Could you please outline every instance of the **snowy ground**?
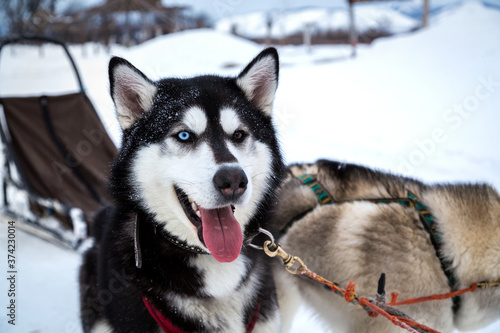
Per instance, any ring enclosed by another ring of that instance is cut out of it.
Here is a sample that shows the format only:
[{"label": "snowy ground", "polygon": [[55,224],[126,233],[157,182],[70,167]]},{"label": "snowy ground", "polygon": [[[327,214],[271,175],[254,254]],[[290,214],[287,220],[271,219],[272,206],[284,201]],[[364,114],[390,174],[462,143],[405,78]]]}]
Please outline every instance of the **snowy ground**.
[{"label": "snowy ground", "polygon": [[[500,151],[496,145],[500,140],[500,12],[475,3],[468,3],[459,8],[441,14],[429,28],[414,34],[379,40],[372,45],[360,48],[357,59],[349,59],[350,49],[343,46],[317,46],[309,52],[302,47],[283,47],[279,49],[282,67],[276,102],[275,115],[284,152],[288,162],[312,161],[318,158],[328,158],[357,163],[414,177],[429,182],[472,181],[488,182],[500,191]],[[80,332],[78,314],[77,269],[80,259],[77,253],[63,250],[17,229],[18,294],[16,327],[8,326],[5,307],[8,301],[6,276],[0,280],[0,304],[3,310],[0,316],[0,332]],[[130,49],[112,47],[112,54],[125,57],[154,79],[164,76],[186,76],[204,73],[235,74],[260,50],[261,46],[217,32],[202,29],[163,37]],[[36,48],[17,47],[3,51],[0,66],[0,92],[1,96],[41,94],[75,90],[74,79],[62,60],[63,55],[51,47],[45,47],[42,59]],[[108,93],[107,64],[109,57],[99,46],[71,47],[89,94],[112,138],[118,143],[120,136]],[[313,331],[324,332],[321,328],[308,326],[318,322],[303,310],[295,323],[293,332]],[[7,224],[0,223],[0,250],[5,259]],[[500,321],[480,332],[500,332]],[[0,266],[7,272],[5,260]]]}]

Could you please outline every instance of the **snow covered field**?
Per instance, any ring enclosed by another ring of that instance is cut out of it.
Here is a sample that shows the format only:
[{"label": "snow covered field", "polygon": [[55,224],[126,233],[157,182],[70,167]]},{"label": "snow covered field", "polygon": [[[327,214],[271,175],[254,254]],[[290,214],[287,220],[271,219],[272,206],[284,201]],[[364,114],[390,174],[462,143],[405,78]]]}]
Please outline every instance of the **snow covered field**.
[{"label": "snow covered field", "polygon": [[[283,47],[279,49],[282,65],[275,114],[283,149],[288,162],[312,161],[320,157],[357,163],[414,177],[429,182],[488,182],[500,191],[500,150],[497,145],[500,141],[500,11],[472,2],[440,14],[427,29],[409,35],[377,40],[373,45],[360,48],[356,59],[349,58],[350,49],[344,46],[317,46],[309,53],[304,47]],[[17,229],[18,289],[16,326],[8,326],[5,307],[8,301],[6,277],[0,278],[0,332],[80,332],[78,314],[77,270],[80,259],[77,253],[65,251]],[[222,33],[209,30],[197,30],[165,36],[129,49],[113,46],[110,53],[126,58],[152,78],[167,76],[187,76],[206,73],[237,74],[262,46]],[[75,91],[74,78],[63,60],[63,54],[53,47],[44,47],[42,59],[37,48],[17,47],[3,51],[0,63],[0,95],[5,96]],[[120,134],[108,93],[107,64],[109,57],[96,44],[83,47],[71,47],[88,93],[115,142],[119,143]],[[307,331],[326,332],[321,328],[309,326],[311,321],[317,326],[317,321],[304,311],[297,317],[293,332]],[[0,253],[5,254],[7,224],[0,223]],[[499,321],[480,332],[499,333]],[[5,259],[0,265],[3,272],[7,272]]]}]

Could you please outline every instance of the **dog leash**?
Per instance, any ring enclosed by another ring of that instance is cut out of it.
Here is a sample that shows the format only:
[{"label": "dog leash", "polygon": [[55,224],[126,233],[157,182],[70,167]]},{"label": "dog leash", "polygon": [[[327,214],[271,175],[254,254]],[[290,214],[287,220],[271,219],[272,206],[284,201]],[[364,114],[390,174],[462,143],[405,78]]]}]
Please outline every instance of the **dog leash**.
[{"label": "dog leash", "polygon": [[[356,294],[355,289],[355,284],[350,282],[346,289],[341,288],[339,285],[324,278],[309,270],[302,260],[298,257],[289,254],[282,249],[281,245],[274,242],[274,237],[269,240],[265,241],[263,247],[253,246],[256,248],[262,248],[268,257],[281,257],[286,270],[290,273],[295,275],[304,276],[324,285],[328,290],[332,291],[336,294],[341,296],[348,302],[359,306],[365,310],[369,315],[373,317],[381,315],[390,320],[393,324],[405,329],[413,333],[418,333],[417,328],[424,332],[433,333],[441,333],[414,321],[408,316],[401,311],[370,298],[365,298]],[[298,262],[299,268],[293,268]],[[262,233],[268,234],[267,231]]]},{"label": "dog leash", "polygon": [[[335,200],[333,197],[315,175],[309,174],[304,174],[297,177],[303,184],[309,187],[313,191],[321,205],[326,205],[338,203],[361,202],[369,202],[379,204],[397,203],[416,210],[422,225],[429,235],[430,239],[440,263],[441,267],[447,278],[449,286],[452,291],[456,289],[457,279],[452,270],[452,263],[441,255],[441,237],[437,230],[437,225],[434,217],[423,203],[418,199],[416,195],[407,190],[408,196],[405,198],[375,198],[369,199]],[[452,312],[457,313],[460,307],[460,298],[457,296],[452,299],[453,305]],[[297,221],[296,218],[292,223],[285,226],[284,233]],[[300,218],[306,215],[310,211],[305,211]]]},{"label": "dog leash", "polygon": [[[391,321],[393,324],[413,333],[418,333],[422,332],[431,333],[440,333],[440,332],[417,322],[403,312],[393,307],[396,306],[414,304],[428,301],[452,298],[470,292],[475,292],[479,289],[483,289],[500,286],[500,276],[491,281],[485,281],[471,284],[469,288],[467,288],[444,294],[440,294],[408,299],[397,302],[398,293],[391,293],[392,298],[390,303],[385,303],[385,273],[382,274],[378,284],[377,293],[377,298],[363,297],[356,293],[356,284],[351,281],[345,289],[341,288],[337,283],[328,280],[308,269],[304,262],[299,257],[291,255],[284,251],[279,243],[275,243],[275,239],[270,232],[260,227],[259,231],[268,236],[270,240],[265,241],[263,246],[259,246],[254,244],[249,244],[254,248],[262,250],[270,257],[281,257],[286,270],[290,273],[295,275],[304,276],[321,284],[334,293],[343,297],[345,301],[361,307],[366,311],[369,316],[374,317],[380,315]],[[294,268],[298,264],[298,268]]]}]

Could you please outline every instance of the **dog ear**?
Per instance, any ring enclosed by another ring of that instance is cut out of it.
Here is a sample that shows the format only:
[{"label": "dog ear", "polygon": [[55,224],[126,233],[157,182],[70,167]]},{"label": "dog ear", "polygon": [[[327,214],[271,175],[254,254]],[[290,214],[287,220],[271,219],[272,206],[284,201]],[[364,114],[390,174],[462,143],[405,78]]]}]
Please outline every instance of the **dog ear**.
[{"label": "dog ear", "polygon": [[109,67],[110,93],[115,105],[117,116],[120,124],[123,130],[127,129],[151,109],[154,97],[156,96],[157,88],[154,83],[141,72],[126,60],[118,57],[114,57],[110,60]]},{"label": "dog ear", "polygon": [[248,99],[268,116],[271,115],[275,93],[278,84],[279,66],[279,61],[278,54],[275,48],[267,48],[254,58],[241,73],[236,80],[237,85],[242,89]]}]

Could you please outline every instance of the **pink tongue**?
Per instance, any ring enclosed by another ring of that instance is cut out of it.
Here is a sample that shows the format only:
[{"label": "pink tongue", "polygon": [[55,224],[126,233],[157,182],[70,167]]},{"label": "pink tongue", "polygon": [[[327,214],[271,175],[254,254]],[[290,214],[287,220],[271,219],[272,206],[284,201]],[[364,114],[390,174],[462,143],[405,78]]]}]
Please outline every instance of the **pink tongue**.
[{"label": "pink tongue", "polygon": [[241,228],[237,220],[235,218],[231,206],[221,208],[208,210],[199,207],[203,228],[203,239],[210,252],[217,261],[222,262],[232,262],[237,258],[241,250],[243,239]]}]

